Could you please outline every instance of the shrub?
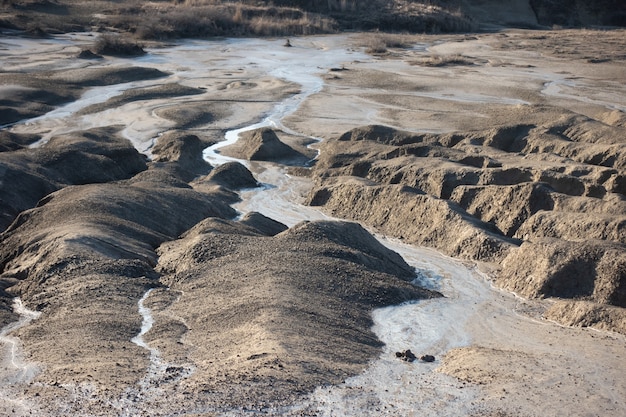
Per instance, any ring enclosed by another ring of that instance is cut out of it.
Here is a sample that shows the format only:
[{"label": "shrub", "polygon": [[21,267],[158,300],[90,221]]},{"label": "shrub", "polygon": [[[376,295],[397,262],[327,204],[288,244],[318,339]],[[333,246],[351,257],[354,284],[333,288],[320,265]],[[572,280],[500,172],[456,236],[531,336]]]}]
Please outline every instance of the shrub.
[{"label": "shrub", "polygon": [[420,61],[415,61],[410,64],[415,65],[420,65],[432,67],[438,67],[458,65],[472,65],[475,63],[470,60],[466,58],[461,55],[456,54],[456,55],[441,56],[437,55],[430,57]]},{"label": "shrub", "polygon": [[99,35],[95,42],[93,50],[94,53],[103,55],[124,56],[137,56],[145,54],[145,51],[142,46],[135,42],[123,38],[116,34],[107,33],[105,34]]},{"label": "shrub", "polygon": [[366,53],[373,54],[384,54],[388,52],[388,48],[411,48],[415,43],[413,39],[410,35],[383,33],[377,33],[366,37],[367,41],[364,45]]}]

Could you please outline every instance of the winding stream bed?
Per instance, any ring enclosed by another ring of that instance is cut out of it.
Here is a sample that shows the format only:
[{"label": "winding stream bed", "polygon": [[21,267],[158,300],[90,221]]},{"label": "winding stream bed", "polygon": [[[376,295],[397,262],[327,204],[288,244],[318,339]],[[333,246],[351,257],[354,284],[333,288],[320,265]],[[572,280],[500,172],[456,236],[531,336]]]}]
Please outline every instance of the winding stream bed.
[{"label": "winding stream bed", "polygon": [[[385,344],[384,352],[363,374],[349,379],[341,386],[320,388],[312,394],[310,401],[321,414],[329,416],[378,415],[410,415],[419,411],[420,416],[459,415],[469,414],[472,407],[473,390],[457,386],[454,379],[433,371],[438,363],[409,366],[396,358],[394,352],[410,348],[418,354],[432,354],[439,357],[451,348],[468,345],[472,341],[465,324],[479,311],[484,310],[484,303],[495,296],[486,279],[469,266],[428,249],[410,246],[396,240],[378,236],[381,243],[401,254],[410,265],[416,268],[416,284],[442,292],[446,298],[423,301],[373,311],[374,332]],[[305,99],[323,88],[320,73],[332,66],[339,66],[346,57],[338,54],[320,68],[318,56],[293,64],[281,57],[270,63],[271,74],[301,85],[302,92],[280,103],[260,122],[226,132],[224,141],[207,149],[204,153],[205,159],[214,166],[233,160],[248,166],[263,187],[241,192],[242,201],[234,206],[243,214],[254,211],[279,220],[290,227],[301,221],[328,220],[328,216],[315,208],[301,204],[303,197],[311,186],[309,179],[289,176],[285,166],[273,163],[251,162],[222,156],[219,149],[237,142],[239,133],[264,127],[271,127],[291,134],[302,135],[282,125],[282,119],[294,112]],[[413,390],[418,385],[430,389]]]}]

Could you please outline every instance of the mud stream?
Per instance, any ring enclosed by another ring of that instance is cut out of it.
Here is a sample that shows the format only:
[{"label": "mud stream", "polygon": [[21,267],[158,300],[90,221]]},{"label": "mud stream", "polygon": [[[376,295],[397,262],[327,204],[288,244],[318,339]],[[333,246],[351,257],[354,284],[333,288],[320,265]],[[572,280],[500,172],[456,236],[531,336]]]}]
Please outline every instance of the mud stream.
[{"label": "mud stream", "polygon": [[[428,249],[411,246],[379,235],[379,242],[401,254],[410,265],[416,268],[416,284],[442,292],[446,298],[418,302],[376,310],[373,314],[374,332],[386,345],[383,353],[364,374],[348,379],[343,386],[320,388],[311,395],[310,403],[321,415],[336,416],[369,415],[410,415],[419,411],[421,416],[458,415],[469,414],[473,406],[471,400],[476,393],[455,384],[454,379],[433,371],[438,363],[407,368],[406,363],[395,359],[395,352],[409,348],[419,354],[431,354],[439,357],[451,348],[468,345],[472,339],[465,326],[469,320],[478,319],[480,314],[492,314],[484,310],[485,302],[494,299],[498,291],[491,288],[484,277],[472,267]],[[204,158],[213,165],[235,160],[247,166],[262,184],[261,188],[241,192],[242,201],[234,206],[243,214],[255,211],[280,221],[291,227],[301,221],[328,220],[329,216],[314,208],[301,203],[311,185],[308,179],[290,176],[286,171],[286,167],[275,163],[251,162],[222,156],[218,150],[237,141],[239,133],[267,126],[292,134],[301,134],[283,126],[282,120],[296,109],[309,96],[318,92],[323,85],[319,77],[324,67],[320,67],[317,57],[291,65],[289,61],[276,60],[269,66],[274,68],[272,74],[301,85],[302,92],[278,105],[260,122],[227,132],[223,141],[204,151]],[[344,57],[338,53],[339,60],[327,63],[327,67],[340,65]],[[428,389],[413,391],[414,386],[428,386]]]}]

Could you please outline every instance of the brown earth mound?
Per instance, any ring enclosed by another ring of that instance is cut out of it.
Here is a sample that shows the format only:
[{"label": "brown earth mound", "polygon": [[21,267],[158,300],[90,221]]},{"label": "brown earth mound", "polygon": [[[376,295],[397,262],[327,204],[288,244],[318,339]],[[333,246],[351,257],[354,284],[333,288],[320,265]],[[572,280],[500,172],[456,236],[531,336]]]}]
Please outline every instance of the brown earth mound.
[{"label": "brown earth mound", "polygon": [[302,163],[310,159],[301,153],[281,141],[274,130],[267,128],[262,128],[241,133],[237,144],[228,147],[223,150],[225,154],[248,160],[271,161],[287,163],[289,162],[298,163]]},{"label": "brown earth mound", "polygon": [[575,241],[547,239],[536,239],[523,243],[520,248],[513,252],[502,262],[502,270],[495,279],[498,285],[527,297],[555,297],[590,300],[603,304],[626,307],[626,246],[622,244],[591,240]]},{"label": "brown earth mound", "polygon": [[240,223],[246,225],[250,226],[256,229],[263,234],[269,236],[273,236],[284,231],[288,229],[288,227],[281,223],[275,220],[265,216],[259,213],[254,212],[250,212],[245,215],[240,219]]},{"label": "brown earth mound", "polygon": [[[146,337],[168,357],[176,361],[180,351],[191,352],[187,359],[196,369],[182,384],[199,404],[213,398],[230,398],[223,411],[234,403],[255,409],[261,404],[275,404],[306,392],[319,385],[338,383],[347,376],[359,373],[382,346],[371,332],[370,311],[374,308],[411,299],[436,296],[409,284],[415,273],[396,253],[386,249],[357,224],[336,222],[302,223],[273,237],[253,233],[234,223],[208,219],[184,235],[182,239],[161,245],[159,271],[164,275],[161,281],[179,294],[174,302],[160,308],[156,323],[166,323],[174,319],[182,328],[182,333],[172,333],[160,327]],[[211,393],[203,398],[202,391]]]},{"label": "brown earth mound", "polygon": [[33,134],[20,134],[3,130],[0,133],[0,152],[8,152],[17,150],[22,149],[27,146],[40,140],[40,136]]},{"label": "brown earth mound", "polygon": [[337,182],[325,181],[325,186],[317,188],[308,203],[315,206],[323,206],[337,216],[361,221],[373,226],[387,234],[399,237],[411,243],[434,247],[451,255],[472,259],[495,261],[503,259],[516,242],[501,234],[493,225],[481,221],[469,215],[453,203],[433,197],[410,187],[398,185],[382,185],[363,180],[338,177]]},{"label": "brown earth mound", "polygon": [[153,157],[152,160],[156,162],[168,163],[176,168],[178,175],[186,181],[190,181],[199,175],[205,175],[210,172],[211,166],[203,159],[202,154],[203,150],[208,146],[195,135],[189,134],[179,131],[171,131],[159,136],[152,150]]},{"label": "brown earth mound", "polygon": [[626,335],[626,316],[622,308],[606,305],[601,305],[593,302],[585,301],[557,300],[545,314],[546,318],[568,326],[591,327],[602,330],[619,332]]},{"label": "brown earth mound", "polygon": [[128,103],[138,101],[163,99],[176,97],[196,95],[206,92],[199,88],[189,87],[174,83],[171,84],[165,84],[154,87],[140,88],[126,90],[121,94],[111,98],[104,102],[88,106],[80,110],[76,115],[85,115],[100,112],[111,108],[115,108]]},{"label": "brown earth mound", "polygon": [[156,108],[155,112],[158,116],[175,122],[178,129],[190,129],[208,124],[221,117],[225,117],[225,113],[223,109],[211,102],[195,102],[193,103],[180,103],[173,107]]},{"label": "brown earth mound", "polygon": [[229,162],[216,167],[206,178],[206,180],[215,182],[225,186],[226,187],[233,190],[238,190],[246,188],[254,188],[259,186],[259,184],[248,169],[238,162]]},{"label": "brown earth mound", "polygon": [[0,262],[3,271],[1,281],[11,286],[9,295],[21,297],[26,304],[41,312],[41,316],[18,335],[28,345],[32,360],[46,365],[46,371],[39,377],[41,393],[52,398],[65,396],[67,384],[96,383],[119,394],[128,386],[133,386],[142,378],[148,362],[143,348],[130,342],[137,333],[142,320],[137,315],[137,301],[148,287],[158,285],[158,275],[152,271],[157,262],[155,250],[163,241],[173,239],[207,216],[233,217],[235,212],[229,205],[237,199],[235,195],[218,187],[210,194],[193,191],[188,185],[167,186],[160,177],[141,174],[138,178],[124,182],[68,186],[45,197],[36,208],[22,212],[18,218],[0,237]]}]

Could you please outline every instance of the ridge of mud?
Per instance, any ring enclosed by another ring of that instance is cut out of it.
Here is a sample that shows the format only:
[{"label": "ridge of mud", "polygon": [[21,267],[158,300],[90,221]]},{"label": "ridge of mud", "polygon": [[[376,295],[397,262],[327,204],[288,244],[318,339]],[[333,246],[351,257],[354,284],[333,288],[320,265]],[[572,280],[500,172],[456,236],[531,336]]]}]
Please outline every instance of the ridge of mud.
[{"label": "ridge of mud", "polygon": [[626,250],[626,191],[622,187],[626,173],[626,130],[620,125],[566,113],[553,121],[496,127],[487,130],[441,134],[418,134],[383,126],[366,126],[354,129],[321,144],[321,155],[313,171],[316,184],[308,199],[309,204],[323,207],[334,215],[361,221],[408,242],[433,247],[449,255],[501,264],[495,280],[498,285],[528,297],[559,297],[568,299],[592,301],[600,305],[624,307],[625,270],[622,259]]},{"label": "ridge of mud", "polygon": [[0,230],[5,230],[18,214],[35,206],[40,199],[63,186],[121,180],[128,178],[147,168],[145,157],[137,152],[129,142],[118,135],[115,127],[97,129],[54,137],[45,146],[0,153]]},{"label": "ridge of mud", "polygon": [[180,97],[203,94],[205,91],[199,88],[195,88],[182,85],[175,83],[170,83],[154,87],[138,88],[127,90],[117,96],[113,97],[102,103],[94,104],[86,107],[77,112],[77,115],[85,115],[100,112],[112,108],[118,107],[125,104],[137,101],[154,100]]},{"label": "ridge of mud", "polygon": [[310,157],[293,148],[279,139],[276,131],[268,127],[265,127],[240,133],[240,137],[236,144],[227,147],[223,149],[224,154],[251,161],[270,161],[300,165],[309,160]]},{"label": "ridge of mud", "polygon": [[37,394],[50,399],[49,410],[83,413],[95,404],[71,404],[66,398],[74,392],[95,387],[102,387],[97,406],[102,407],[102,401],[109,401],[109,407],[122,407],[126,397],[125,390],[141,381],[147,365],[145,351],[131,342],[141,324],[137,311],[137,302],[149,287],[159,286],[158,276],[153,269],[157,262],[155,250],[163,241],[173,239],[207,216],[233,217],[236,213],[229,205],[238,199],[235,194],[216,186],[210,191],[199,192],[179,181],[161,182],[164,174],[149,175],[161,169],[157,166],[127,181],[67,186],[49,195],[35,208],[22,212],[17,220],[0,236],[2,281],[8,283],[10,296],[18,296],[41,313],[41,320],[17,332],[17,336],[29,346],[30,360],[45,364],[46,368],[35,380]]},{"label": "ridge of mud", "polygon": [[6,72],[0,73],[0,85],[4,85],[0,90],[0,125],[5,125],[40,116],[52,110],[57,106],[78,99],[87,87],[118,84],[141,80],[160,78],[168,75],[154,68],[134,67],[87,68],[71,69],[59,72],[36,72],[32,73],[16,72]]}]

